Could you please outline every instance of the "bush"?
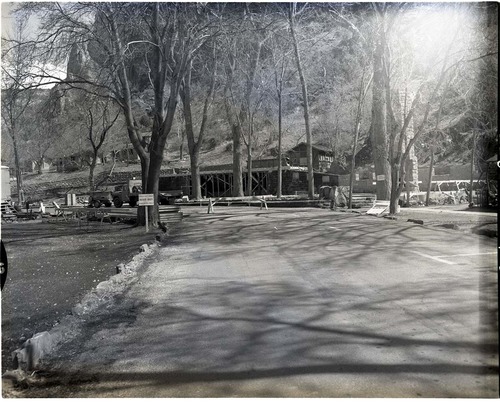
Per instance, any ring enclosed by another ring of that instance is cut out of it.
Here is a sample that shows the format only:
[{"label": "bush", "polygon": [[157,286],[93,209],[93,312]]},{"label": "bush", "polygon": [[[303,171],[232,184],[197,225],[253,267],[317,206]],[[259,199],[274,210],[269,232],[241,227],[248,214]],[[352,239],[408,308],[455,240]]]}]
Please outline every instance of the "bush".
[{"label": "bush", "polygon": [[80,166],[74,161],[70,161],[64,164],[64,171],[67,172],[74,172],[80,170]]},{"label": "bush", "polygon": [[216,145],[217,147],[217,142],[215,138],[210,138],[205,142],[205,146],[208,151],[215,149]]}]

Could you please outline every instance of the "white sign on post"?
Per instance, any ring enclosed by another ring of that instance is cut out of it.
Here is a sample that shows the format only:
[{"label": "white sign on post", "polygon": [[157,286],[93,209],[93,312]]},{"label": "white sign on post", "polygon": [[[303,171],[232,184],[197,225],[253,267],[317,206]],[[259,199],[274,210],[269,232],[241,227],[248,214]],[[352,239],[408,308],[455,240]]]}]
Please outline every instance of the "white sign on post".
[{"label": "white sign on post", "polygon": [[139,194],[138,205],[141,206],[153,206],[154,204],[154,194]]},{"label": "white sign on post", "polygon": [[[138,205],[141,206],[147,207],[148,206],[154,206],[154,194],[139,194]],[[148,208],[145,208],[145,219],[146,231],[147,233],[149,229],[148,214]]]}]

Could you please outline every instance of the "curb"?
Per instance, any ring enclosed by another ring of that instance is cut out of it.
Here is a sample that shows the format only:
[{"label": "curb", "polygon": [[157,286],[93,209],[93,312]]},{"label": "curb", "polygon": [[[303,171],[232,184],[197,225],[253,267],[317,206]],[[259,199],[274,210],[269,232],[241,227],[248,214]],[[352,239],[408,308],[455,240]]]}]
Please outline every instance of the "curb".
[{"label": "curb", "polygon": [[[498,238],[498,230],[494,229],[486,228],[475,228],[477,227],[468,228],[464,227],[459,224],[455,223],[426,224],[424,220],[410,218],[405,221],[407,222],[429,227],[433,227],[443,229],[449,229],[463,232],[464,233],[486,236],[492,238]],[[401,216],[387,215],[383,215],[382,218],[395,221],[401,218]]]},{"label": "curb", "polygon": [[498,238],[498,233],[496,230],[490,229],[474,229],[474,227],[471,231],[471,233],[475,233],[474,234],[487,236],[491,238]]},{"label": "curb", "polygon": [[[466,233],[486,236],[492,238],[498,238],[498,231],[494,229],[482,228],[474,228],[476,227],[469,228],[465,228],[459,224],[453,223],[446,223],[431,225],[425,225],[425,222],[423,220],[415,219],[408,219],[407,222],[423,225],[430,227],[433,227],[445,229],[449,229]],[[386,217],[389,219],[398,219],[394,218]]]}]

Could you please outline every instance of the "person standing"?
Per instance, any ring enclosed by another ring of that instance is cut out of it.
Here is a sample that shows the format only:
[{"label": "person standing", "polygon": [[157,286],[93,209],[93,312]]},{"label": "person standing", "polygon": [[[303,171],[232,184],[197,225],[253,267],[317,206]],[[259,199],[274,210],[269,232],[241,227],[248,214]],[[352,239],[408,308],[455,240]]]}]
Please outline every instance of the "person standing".
[{"label": "person standing", "polygon": [[330,209],[332,210],[336,210],[336,206],[337,190],[338,187],[336,186],[332,186],[330,192],[329,197],[330,195]]}]

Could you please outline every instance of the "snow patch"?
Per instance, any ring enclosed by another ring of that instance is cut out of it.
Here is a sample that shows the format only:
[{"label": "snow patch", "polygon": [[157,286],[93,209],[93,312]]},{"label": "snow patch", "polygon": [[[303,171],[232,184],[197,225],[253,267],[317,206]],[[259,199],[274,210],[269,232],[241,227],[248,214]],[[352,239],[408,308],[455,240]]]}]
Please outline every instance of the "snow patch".
[{"label": "snow patch", "polygon": [[21,349],[14,352],[14,359],[23,370],[27,371],[31,371],[38,367],[41,360],[44,355],[51,352],[57,344],[61,341],[60,334],[52,334],[46,331],[36,334],[30,339],[26,341]]},{"label": "snow patch", "polygon": [[119,264],[120,272],[109,279],[109,280],[99,283],[94,290],[85,296],[82,301],[73,308],[73,315],[80,316],[96,311],[100,307],[112,301],[115,295],[123,292],[128,285],[132,277],[136,276],[137,270],[148,256],[158,249],[158,245],[156,244],[151,247],[145,244],[141,246],[141,253],[134,256],[132,260],[126,264]]}]

